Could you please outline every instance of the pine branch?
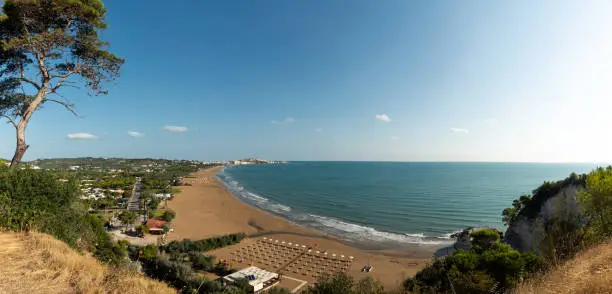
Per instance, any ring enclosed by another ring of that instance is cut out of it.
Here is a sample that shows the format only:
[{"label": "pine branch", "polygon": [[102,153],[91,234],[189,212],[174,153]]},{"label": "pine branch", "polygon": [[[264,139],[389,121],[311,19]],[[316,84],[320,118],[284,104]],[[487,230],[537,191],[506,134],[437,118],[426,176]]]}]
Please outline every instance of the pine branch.
[{"label": "pine branch", "polygon": [[0,114],[0,117],[4,117],[8,119],[11,124],[16,128],[17,128],[17,125],[15,121],[9,116],[4,114]]},{"label": "pine branch", "polygon": [[63,106],[74,115],[78,117],[80,117],[79,116],[73,108],[73,105],[67,102],[62,101],[54,99],[45,98],[44,100],[45,102],[47,101],[57,103]]}]

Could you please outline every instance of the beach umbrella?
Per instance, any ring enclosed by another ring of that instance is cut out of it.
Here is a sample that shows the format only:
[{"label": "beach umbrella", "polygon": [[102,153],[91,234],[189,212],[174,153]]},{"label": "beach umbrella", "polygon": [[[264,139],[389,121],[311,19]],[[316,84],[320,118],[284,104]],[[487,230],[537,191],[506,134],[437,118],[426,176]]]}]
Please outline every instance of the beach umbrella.
[{"label": "beach umbrella", "polygon": [[354,257],[353,256],[349,256],[350,259],[354,259]]},{"label": "beach umbrella", "polygon": [[321,251],[316,251],[316,254],[319,254],[320,252]]},{"label": "beach umbrella", "polygon": [[336,254],[332,254],[333,257],[336,257]]},{"label": "beach umbrella", "polygon": [[323,252],[325,253],[323,254],[327,256],[329,254],[327,252]]},{"label": "beach umbrella", "polygon": [[343,258],[346,256],[342,255],[339,257]]},{"label": "beach umbrella", "polygon": [[293,243],[289,243],[287,244],[291,246],[292,244]]},{"label": "beach umbrella", "polygon": [[308,251],[309,253],[313,251],[311,250],[310,248]]},{"label": "beach umbrella", "polygon": [[283,241],[282,240],[282,244],[285,244],[287,242]]},{"label": "beach umbrella", "polygon": [[267,240],[267,237],[263,237],[263,240]]},{"label": "beach umbrella", "polygon": [[304,245],[300,246],[303,248],[306,248],[306,246]]}]

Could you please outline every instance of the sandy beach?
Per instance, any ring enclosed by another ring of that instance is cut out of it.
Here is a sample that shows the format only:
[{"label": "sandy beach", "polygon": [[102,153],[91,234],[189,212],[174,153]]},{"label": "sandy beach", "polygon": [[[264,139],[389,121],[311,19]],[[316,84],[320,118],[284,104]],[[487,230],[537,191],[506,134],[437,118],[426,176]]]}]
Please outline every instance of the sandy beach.
[{"label": "sandy beach", "polygon": [[[234,251],[264,238],[269,238],[311,246],[317,245],[318,250],[340,255],[354,256],[354,261],[347,272],[357,278],[370,276],[381,281],[386,288],[395,288],[406,278],[412,276],[430,260],[418,257],[423,255],[411,250],[401,251],[378,251],[362,250],[346,244],[335,238],[311,229],[293,224],[281,218],[247,204],[237,199],[216,179],[215,174],[220,168],[199,171],[184,180],[193,186],[181,186],[182,192],[168,202],[168,206],[178,214],[173,222],[174,231],[168,236],[170,240],[181,240],[185,238],[196,240],[218,235],[243,232],[250,236],[240,244],[210,252],[219,258],[229,259]],[[360,269],[366,264],[371,264],[375,269],[369,273],[363,273]],[[312,283],[315,278],[309,277],[295,277]],[[235,268],[246,267],[248,264],[235,264]]]}]

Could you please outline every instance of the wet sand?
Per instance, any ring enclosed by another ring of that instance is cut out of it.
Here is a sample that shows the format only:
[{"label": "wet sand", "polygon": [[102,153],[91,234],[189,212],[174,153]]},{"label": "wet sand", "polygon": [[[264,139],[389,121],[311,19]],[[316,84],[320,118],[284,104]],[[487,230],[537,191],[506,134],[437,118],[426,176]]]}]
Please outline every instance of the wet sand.
[{"label": "wet sand", "polygon": [[[181,240],[185,238],[196,240],[218,235],[243,232],[250,236],[240,244],[210,252],[219,258],[230,259],[230,252],[261,239],[265,237],[312,246],[316,243],[319,250],[326,250],[331,253],[342,254],[346,256],[354,256],[355,260],[348,272],[356,278],[371,276],[381,281],[387,289],[395,288],[406,278],[412,276],[431,259],[422,258],[424,252],[415,250],[385,251],[363,250],[347,244],[336,238],[311,229],[293,224],[286,220],[249,205],[237,199],[214,177],[220,167],[199,171],[184,181],[193,185],[180,187],[182,192],[168,202],[168,206],[178,214],[173,221],[173,232],[168,236],[169,240]],[[366,264],[371,264],[375,269],[369,273],[362,273],[361,268]],[[295,277],[312,283],[314,278]]]}]

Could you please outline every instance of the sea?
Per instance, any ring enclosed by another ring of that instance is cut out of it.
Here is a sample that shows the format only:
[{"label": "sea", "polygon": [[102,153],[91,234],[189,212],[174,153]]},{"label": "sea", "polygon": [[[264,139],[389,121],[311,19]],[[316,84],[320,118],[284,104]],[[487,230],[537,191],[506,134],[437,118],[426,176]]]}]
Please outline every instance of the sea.
[{"label": "sea", "polygon": [[241,165],[224,168],[216,175],[237,198],[249,204],[284,218],[296,224],[312,228],[352,244],[365,247],[376,243],[380,249],[395,249],[410,246],[442,247],[453,243],[450,235],[471,226],[490,226],[504,230],[500,213],[521,195],[530,193],[545,181],[562,180],[572,172],[586,173],[599,165],[592,164],[501,163],[349,162],[290,162],[286,164]]}]

